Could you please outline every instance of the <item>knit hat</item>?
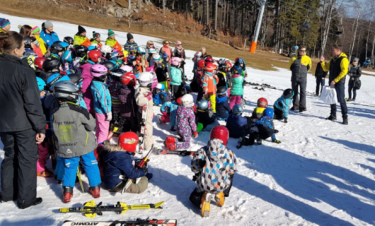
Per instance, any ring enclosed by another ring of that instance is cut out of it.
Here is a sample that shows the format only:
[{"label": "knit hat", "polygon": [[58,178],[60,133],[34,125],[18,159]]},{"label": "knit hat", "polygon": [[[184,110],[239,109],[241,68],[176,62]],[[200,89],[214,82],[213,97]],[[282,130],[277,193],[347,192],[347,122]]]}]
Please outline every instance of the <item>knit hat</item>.
[{"label": "knit hat", "polygon": [[44,27],[47,29],[53,27],[53,26],[52,22],[48,21],[47,20],[44,24]]},{"label": "knit hat", "polygon": [[130,33],[127,34],[127,39],[130,40],[134,38],[132,34]]},{"label": "knit hat", "polygon": [[85,28],[84,28],[80,25],[78,25],[78,33],[76,34],[81,34],[85,32],[86,32]]},{"label": "knit hat", "polygon": [[10,21],[9,20],[4,18],[0,18],[0,28],[3,28],[10,24]]},{"label": "knit hat", "polygon": [[29,25],[33,28],[31,30],[32,34],[34,34],[40,31],[40,28],[39,27],[34,25]]},{"label": "knit hat", "polygon": [[99,37],[100,37],[100,33],[98,33],[94,31],[93,32],[93,39],[95,39]]},{"label": "knit hat", "polygon": [[110,37],[116,34],[110,29],[108,31],[108,37]]}]

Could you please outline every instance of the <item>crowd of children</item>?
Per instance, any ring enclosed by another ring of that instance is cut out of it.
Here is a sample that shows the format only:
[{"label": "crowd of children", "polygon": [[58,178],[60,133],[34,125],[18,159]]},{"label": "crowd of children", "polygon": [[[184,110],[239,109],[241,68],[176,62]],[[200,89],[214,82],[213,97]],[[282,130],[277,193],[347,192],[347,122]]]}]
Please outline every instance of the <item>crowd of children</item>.
[{"label": "crowd of children", "polygon": [[[224,205],[224,197],[228,197],[235,169],[236,157],[233,152],[226,147],[229,137],[239,138],[238,149],[243,145],[261,144],[262,140],[271,137],[273,142],[280,143],[275,136],[277,132],[272,121],[273,117],[287,121],[289,108],[293,97],[293,90],[287,89],[274,105],[274,109],[268,108],[268,101],[261,97],[251,117],[243,117],[244,78],[247,74],[244,58],[237,58],[233,66],[228,60],[216,61],[202,49],[194,55],[194,78],[189,87],[184,72],[185,52],[180,41],[176,41],[176,47],[174,51],[169,47],[169,41],[165,41],[158,54],[152,41],[147,42],[146,48],[142,48],[135,42],[132,33],[127,35],[128,40],[122,49],[113,30],[108,30],[108,37],[103,46],[99,32],[93,32],[92,40],[86,37],[86,30],[79,25],[74,39],[68,36],[62,42],[51,30],[49,38],[44,38],[45,42],[36,44],[37,37],[25,35],[25,46],[28,50],[25,56],[36,75],[42,104],[48,125],[47,139],[39,147],[38,176],[49,177],[54,175],[63,185],[63,202],[67,203],[71,201],[78,168],[81,163],[88,177],[90,186],[88,192],[95,198],[100,197],[100,185],[103,180],[104,188],[112,192],[126,191],[132,193],[140,193],[146,190],[148,182],[153,176],[146,168],[138,169],[132,164],[134,155],[140,151],[150,151],[153,147],[153,106],[160,106],[159,123],[169,123],[172,131],[177,131],[177,137],[168,136],[164,143],[167,151],[178,151],[190,149],[191,137],[197,138],[200,131],[210,131],[210,139],[207,145],[195,154],[192,163],[192,170],[196,175],[197,186],[189,199],[202,209],[202,216],[208,216],[211,193],[215,196],[216,203],[220,206]],[[48,170],[45,166],[51,154],[55,173]],[[128,179],[138,179],[139,183],[127,187]],[[43,32],[54,26],[48,21],[43,24]],[[196,102],[190,92],[198,92]],[[47,49],[41,57],[39,49]],[[226,126],[220,126],[219,121],[226,122]],[[31,26],[35,32],[37,26]],[[6,31],[6,25],[1,28]]]}]

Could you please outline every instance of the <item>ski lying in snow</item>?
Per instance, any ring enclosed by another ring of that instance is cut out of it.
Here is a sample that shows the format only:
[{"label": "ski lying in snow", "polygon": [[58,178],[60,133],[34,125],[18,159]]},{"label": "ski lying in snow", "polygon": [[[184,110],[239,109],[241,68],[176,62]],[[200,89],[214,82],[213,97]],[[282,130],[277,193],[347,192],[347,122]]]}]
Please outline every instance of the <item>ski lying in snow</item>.
[{"label": "ski lying in snow", "polygon": [[65,221],[62,226],[177,226],[177,220],[159,219],[151,219],[153,220],[148,219],[142,220],[144,219],[138,219],[134,221],[90,221],[86,222],[72,221]]},{"label": "ski lying in snow", "polygon": [[175,155],[186,156],[190,156],[194,155],[195,152],[191,151],[184,150],[182,151],[172,151],[161,149],[158,150],[160,156],[161,155]]},{"label": "ski lying in snow", "polygon": [[102,212],[116,212],[119,214],[125,213],[129,210],[150,209],[162,209],[162,204],[165,202],[161,202],[153,204],[130,205],[125,204],[127,203],[119,202],[115,205],[102,206],[102,202],[101,202],[97,205],[96,205],[94,200],[89,202],[85,203],[83,207],[63,208],[59,208],[59,212],[65,213],[80,212],[84,213],[86,217],[93,218],[98,214],[98,215],[102,215]]}]

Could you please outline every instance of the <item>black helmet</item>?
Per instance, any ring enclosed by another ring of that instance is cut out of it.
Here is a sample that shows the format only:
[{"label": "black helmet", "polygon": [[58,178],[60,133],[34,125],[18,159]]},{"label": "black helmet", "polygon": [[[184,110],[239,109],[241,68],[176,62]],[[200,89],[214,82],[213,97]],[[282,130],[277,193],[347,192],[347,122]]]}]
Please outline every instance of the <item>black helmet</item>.
[{"label": "black helmet", "polygon": [[47,59],[43,64],[43,69],[46,71],[44,72],[58,73],[60,70],[60,60],[53,58],[49,59]]},{"label": "black helmet", "polygon": [[81,58],[86,56],[88,51],[88,48],[85,46],[81,45],[79,46],[75,46],[74,50],[75,52],[75,56],[77,57],[81,57]]},{"label": "black helmet", "polygon": [[69,44],[69,45],[73,45],[74,41],[75,40],[71,37],[69,36],[65,36],[67,37],[64,37],[63,42],[65,42]]},{"label": "black helmet", "polygon": [[79,88],[73,82],[69,81],[59,81],[53,85],[53,92],[56,98],[60,100],[69,101],[73,101],[75,102],[78,98],[79,93]]},{"label": "black helmet", "polygon": [[76,73],[72,74],[68,74],[68,78],[69,77],[71,82],[77,85],[82,81],[83,81],[82,75],[79,73]]},{"label": "black helmet", "polygon": [[226,95],[227,89],[225,86],[220,86],[219,88],[218,86],[217,93],[219,95]]},{"label": "black helmet", "polygon": [[30,49],[32,48],[31,44],[33,41],[34,43],[36,39],[34,38],[36,37],[24,37],[23,41],[24,40],[25,49],[26,48]]},{"label": "black helmet", "polygon": [[291,89],[287,89],[283,92],[283,96],[286,98],[290,98],[294,96],[294,91]]},{"label": "black helmet", "polygon": [[64,52],[65,50],[61,44],[60,46],[60,42],[54,42],[51,47],[51,53],[57,54],[61,52]]},{"label": "black helmet", "polygon": [[116,63],[116,61],[110,60],[109,61],[105,61],[103,65],[109,70],[112,71],[117,69],[118,67]]}]

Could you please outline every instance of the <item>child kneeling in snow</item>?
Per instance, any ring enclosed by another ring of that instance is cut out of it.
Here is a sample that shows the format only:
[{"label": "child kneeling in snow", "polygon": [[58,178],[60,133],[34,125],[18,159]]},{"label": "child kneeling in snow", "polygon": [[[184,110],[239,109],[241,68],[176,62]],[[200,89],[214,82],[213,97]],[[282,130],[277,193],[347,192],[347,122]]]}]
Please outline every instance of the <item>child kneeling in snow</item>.
[{"label": "child kneeling in snow", "polygon": [[275,128],[272,119],[274,115],[274,113],[273,109],[269,108],[268,108],[264,110],[263,117],[254,123],[253,123],[248,132],[249,134],[249,138],[243,137],[240,138],[237,145],[237,149],[242,147],[242,145],[248,146],[249,145],[253,145],[256,140],[256,144],[260,145],[262,144],[262,140],[264,140],[270,137],[272,138],[272,142],[277,143],[281,143],[278,139],[277,141],[275,134],[279,132]]},{"label": "child kneeling in snow", "polygon": [[274,107],[275,119],[284,119],[284,122],[287,123],[288,119],[288,115],[290,107],[293,101],[294,91],[291,89],[287,89],[283,92],[283,96],[278,99],[274,104]]},{"label": "child kneeling in snow", "polygon": [[211,195],[215,196],[216,204],[221,207],[224,205],[225,197],[228,197],[232,185],[236,162],[236,156],[231,150],[226,147],[229,137],[229,133],[226,127],[220,125],[213,128],[210,134],[210,139],[206,147],[201,148],[194,156],[191,162],[191,169],[195,174],[194,180],[196,181],[196,187],[190,196],[190,201],[195,205],[201,208],[201,213],[202,217],[208,217],[210,210]]},{"label": "child kneeling in snow", "polygon": [[[152,178],[152,174],[147,172],[147,166],[142,169],[136,169],[133,164],[134,161],[132,156],[134,156],[139,139],[137,135],[133,132],[126,132],[121,134],[118,141],[118,145],[114,145],[107,142],[103,142],[103,151],[99,154],[104,163],[104,187],[112,192],[120,192],[125,188],[125,193],[126,192],[131,193],[140,193],[144,192],[147,188],[148,184],[148,180]],[[130,179],[136,180],[139,179],[139,183],[131,183],[127,189],[125,187],[127,183]]]},{"label": "child kneeling in snow", "polygon": [[267,99],[263,98],[259,98],[257,102],[257,107],[253,110],[252,115],[249,119],[250,119],[250,125],[255,122],[262,118],[263,117],[263,113],[266,108],[267,108],[268,104],[268,103]]},{"label": "child kneeling in snow", "polygon": [[217,122],[215,114],[213,114],[212,110],[208,108],[209,104],[207,100],[200,100],[197,105],[196,122],[197,120],[197,129],[198,133],[201,131],[206,131],[210,132],[212,128],[220,124]]}]

